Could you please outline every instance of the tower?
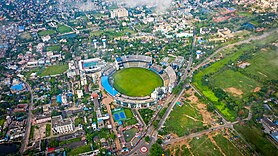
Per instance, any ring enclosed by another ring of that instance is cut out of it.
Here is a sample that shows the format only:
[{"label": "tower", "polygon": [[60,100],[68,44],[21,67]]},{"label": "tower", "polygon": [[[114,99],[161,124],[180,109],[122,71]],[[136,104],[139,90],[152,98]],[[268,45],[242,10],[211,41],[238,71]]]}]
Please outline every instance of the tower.
[{"label": "tower", "polygon": [[102,38],[103,48],[106,48],[106,39],[104,38],[103,40]]},{"label": "tower", "polygon": [[97,48],[97,40],[95,39],[93,40],[94,46],[94,48],[98,49]]}]

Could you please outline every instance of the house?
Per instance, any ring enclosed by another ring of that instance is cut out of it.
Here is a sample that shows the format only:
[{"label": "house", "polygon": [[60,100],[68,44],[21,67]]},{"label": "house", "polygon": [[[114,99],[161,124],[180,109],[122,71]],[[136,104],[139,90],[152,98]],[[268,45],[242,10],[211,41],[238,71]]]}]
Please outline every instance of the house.
[{"label": "house", "polygon": [[277,125],[268,118],[266,117],[265,117],[261,119],[261,122],[265,129],[264,131],[267,133],[276,132],[278,129],[278,125]]}]

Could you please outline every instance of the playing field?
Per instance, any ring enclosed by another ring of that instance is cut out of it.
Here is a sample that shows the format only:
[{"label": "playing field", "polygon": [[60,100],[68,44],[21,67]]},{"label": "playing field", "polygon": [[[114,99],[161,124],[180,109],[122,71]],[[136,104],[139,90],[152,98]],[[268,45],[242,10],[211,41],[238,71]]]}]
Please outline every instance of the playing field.
[{"label": "playing field", "polygon": [[147,69],[141,68],[127,68],[117,72],[113,75],[114,81],[114,86],[116,90],[123,94],[130,96],[136,96],[134,97],[145,96],[150,95],[154,90],[156,88],[163,85],[163,81],[160,77],[160,76],[153,72]]},{"label": "playing field", "polygon": [[39,76],[44,76],[55,75],[64,73],[68,68],[68,65],[66,64],[59,64],[57,65],[50,66],[46,68],[42,71],[42,72],[37,75]]}]

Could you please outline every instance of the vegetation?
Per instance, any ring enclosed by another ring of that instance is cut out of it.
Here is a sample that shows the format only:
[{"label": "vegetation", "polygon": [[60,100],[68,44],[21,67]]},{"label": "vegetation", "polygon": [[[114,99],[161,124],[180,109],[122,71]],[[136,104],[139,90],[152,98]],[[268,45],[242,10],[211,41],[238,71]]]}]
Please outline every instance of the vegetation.
[{"label": "vegetation", "polygon": [[126,142],[130,142],[131,140],[136,134],[138,130],[136,128],[133,128],[123,131],[124,137],[126,141]]},{"label": "vegetation", "polygon": [[128,119],[124,121],[124,126],[133,125],[137,123],[137,120],[134,116],[131,110],[132,109],[125,108],[124,111],[127,118]]},{"label": "vegetation", "polygon": [[147,126],[152,117],[154,113],[154,111],[150,109],[146,108],[148,109],[140,109],[139,112],[141,116],[142,117],[144,122],[145,122],[145,123]]},{"label": "vegetation", "polygon": [[90,145],[83,145],[85,146],[80,146],[76,148],[72,149],[68,152],[68,155],[73,156],[74,155],[78,155],[78,154],[87,152],[91,151],[91,149]]},{"label": "vegetation", "polygon": [[241,154],[239,150],[238,151],[237,147],[233,146],[235,145],[231,143],[227,138],[223,137],[223,135],[219,134],[213,137],[213,138],[216,142],[217,144],[221,149],[227,156],[241,156]]},{"label": "vegetation", "polygon": [[148,155],[153,156],[160,156],[164,153],[162,147],[161,148],[160,144],[156,143],[152,145],[150,150],[150,154]]},{"label": "vegetation", "polygon": [[116,90],[126,95],[131,96],[146,96],[151,94],[155,88],[156,88],[163,85],[163,82],[159,75],[147,69],[141,68],[129,68],[118,71],[113,77],[114,79],[114,86]]},{"label": "vegetation", "polygon": [[47,76],[61,74],[65,72],[68,68],[68,65],[66,64],[58,64],[60,65],[55,65],[47,67],[40,73],[39,72],[38,76]]},{"label": "vegetation", "polygon": [[[213,76],[209,79],[212,84],[213,82],[213,85],[219,88],[222,88],[227,92],[234,96],[240,97],[249,95],[256,87],[260,87],[262,85],[255,80],[244,75],[239,72],[238,72],[231,70],[225,70],[224,72],[218,73]],[[234,92],[228,91],[229,88],[233,88],[235,89]],[[229,81],[226,80],[228,79]]]},{"label": "vegetation", "polygon": [[69,27],[64,25],[58,25],[57,31],[62,34],[65,33],[71,32],[73,30]]},{"label": "vegetation", "polygon": [[52,35],[56,33],[56,31],[54,30],[42,30],[38,32],[39,36],[43,36]]},{"label": "vegetation", "polygon": [[47,51],[57,51],[57,52],[61,50],[61,46],[57,45],[52,45],[54,46],[49,46],[47,47]]},{"label": "vegetation", "polygon": [[60,146],[70,144],[74,142],[78,142],[81,141],[81,138],[72,138],[74,139],[65,140],[60,142],[59,144]]},{"label": "vegetation", "polygon": [[46,124],[46,129],[45,134],[46,132],[46,137],[50,136],[51,132],[51,124]]},{"label": "vegetation", "polygon": [[32,125],[30,131],[29,139],[33,139],[34,138],[34,134],[35,126]]},{"label": "vegetation", "polygon": [[180,106],[175,106],[175,107],[170,114],[169,118],[166,121],[164,130],[167,132],[171,132],[177,134],[178,136],[182,136],[187,135],[192,132],[192,133],[195,132],[199,131],[203,129],[202,117],[200,113],[194,108],[188,105],[184,104],[183,106],[179,107]]},{"label": "vegetation", "polygon": [[212,156],[220,156],[222,155],[218,149],[210,140],[207,136],[204,136],[200,138],[194,138],[190,143],[190,147],[191,147],[190,149],[193,154],[196,155],[203,156],[201,155]]},{"label": "vegetation", "polygon": [[277,50],[268,48],[270,49],[261,49],[260,52],[250,59],[246,60],[250,63],[250,66],[243,70],[247,73],[247,74],[258,77],[259,79],[264,80],[273,80],[277,79],[278,75],[278,66],[277,62],[278,56]]},{"label": "vegetation", "polygon": [[240,133],[242,134],[243,138],[245,138],[246,141],[250,143],[253,148],[254,146],[255,151],[261,154],[262,155],[278,155],[278,151],[274,145],[267,139],[261,131],[261,130],[253,126],[247,125],[235,125],[235,129]]}]

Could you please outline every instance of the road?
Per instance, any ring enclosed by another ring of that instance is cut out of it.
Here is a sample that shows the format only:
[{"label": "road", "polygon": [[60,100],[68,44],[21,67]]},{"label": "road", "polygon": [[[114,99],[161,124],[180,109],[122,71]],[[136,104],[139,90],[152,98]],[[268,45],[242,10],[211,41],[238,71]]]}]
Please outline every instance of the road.
[{"label": "road", "polygon": [[276,32],[274,31],[278,32],[278,29],[274,29],[276,30],[273,30],[269,32],[264,32],[262,35],[258,36],[253,36],[247,39],[231,44],[228,45],[220,48],[214,52],[214,53],[209,56],[203,61],[195,67],[193,71],[199,70],[198,69],[206,64],[207,64],[208,61],[220,52],[227,48],[230,48],[234,46],[239,45],[246,43],[250,43],[250,41],[260,40],[270,35],[274,32]]},{"label": "road", "polygon": [[218,130],[226,127],[230,127],[230,129],[233,125],[238,123],[238,121],[230,123],[223,124],[225,125],[221,125],[214,127],[212,127],[208,129],[198,132],[189,134],[189,135],[181,137],[174,139],[168,140],[163,143],[163,145],[173,144],[174,143],[185,140],[186,139],[188,139],[202,136],[202,135],[210,133],[210,132]]},{"label": "road", "polygon": [[21,156],[24,153],[27,148],[28,142],[29,142],[29,138],[31,126],[32,115],[33,103],[33,94],[32,89],[29,84],[29,82],[28,84],[25,80],[21,80],[26,84],[26,86],[28,89],[30,93],[31,98],[28,108],[28,114],[26,126],[25,134],[22,140],[22,144],[20,150]]},{"label": "road", "polygon": [[[152,145],[156,142],[157,138],[157,132],[152,125],[152,122],[156,119],[157,115],[160,112],[156,112],[156,114],[154,118],[150,121],[150,123],[147,128],[145,135],[144,134],[141,138],[141,140],[129,153],[129,155],[135,155],[136,153],[140,155],[145,155],[141,153],[140,154],[140,149],[142,146],[146,146],[149,150],[151,146]],[[160,121],[158,125],[157,130],[160,130],[163,125],[173,109],[173,108],[175,104],[183,94],[186,83],[181,87],[183,88],[179,95],[174,98],[174,95],[169,96],[166,101],[172,100],[171,104],[170,104],[165,113]],[[183,75],[184,75],[180,80],[178,84],[185,81],[189,74],[190,69],[193,62],[193,52],[196,42],[196,33],[194,33],[191,51],[191,54],[189,58],[188,64],[185,71]],[[146,143],[144,139],[145,136],[149,136],[152,138],[150,143]],[[167,106],[169,102],[165,102],[164,105],[165,108],[166,104]]]}]

